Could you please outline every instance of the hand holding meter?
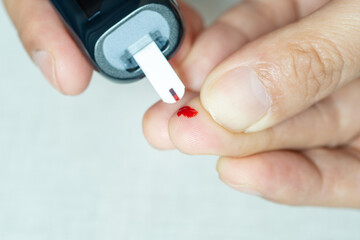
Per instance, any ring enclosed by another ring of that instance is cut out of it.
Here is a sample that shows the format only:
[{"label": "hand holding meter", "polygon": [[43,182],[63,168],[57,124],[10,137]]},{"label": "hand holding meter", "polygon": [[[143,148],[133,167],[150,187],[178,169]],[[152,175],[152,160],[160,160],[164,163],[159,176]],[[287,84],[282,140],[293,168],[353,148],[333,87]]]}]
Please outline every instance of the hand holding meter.
[{"label": "hand holding meter", "polygon": [[179,48],[183,40],[184,34],[184,25],[182,15],[176,2],[172,0],[50,0],[63,19],[74,39],[98,71],[110,79],[123,83],[136,81],[146,76],[164,102],[174,103],[181,99],[185,92],[185,87],[167,60],[173,56]]}]

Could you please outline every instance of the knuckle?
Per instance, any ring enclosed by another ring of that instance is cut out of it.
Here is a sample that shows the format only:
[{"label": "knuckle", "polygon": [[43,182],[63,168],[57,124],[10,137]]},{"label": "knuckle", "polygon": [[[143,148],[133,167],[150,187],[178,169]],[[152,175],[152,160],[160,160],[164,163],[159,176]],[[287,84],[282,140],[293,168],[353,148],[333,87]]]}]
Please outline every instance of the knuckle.
[{"label": "knuckle", "polygon": [[330,147],[340,147],[348,145],[356,136],[358,134],[357,127],[354,123],[358,121],[355,112],[348,109],[343,107],[345,106],[340,102],[337,95],[331,95],[322,102],[316,105],[322,106],[325,110],[322,111],[322,115],[320,115],[320,119],[327,120],[327,122],[323,121],[320,123],[324,126],[331,126],[332,132],[331,130],[332,135],[329,139],[327,145]]},{"label": "knuckle", "polygon": [[289,44],[287,48],[288,54],[287,52],[288,57],[284,58],[288,63],[288,77],[294,81],[297,86],[301,84],[302,95],[307,100],[317,101],[323,97],[330,90],[336,90],[341,79],[341,74],[344,63],[343,57],[340,50],[337,47],[335,43],[330,40],[318,38],[316,39],[300,41],[300,43],[293,44]]},{"label": "knuckle", "polygon": [[[331,139],[326,144],[330,147],[335,147],[339,145],[339,141],[338,136],[340,136],[341,128],[341,119],[339,113],[332,103],[330,102],[332,101],[330,98],[325,101],[318,103],[313,106],[318,123],[319,126],[331,126],[332,131],[326,134],[330,134],[328,139]],[[323,142],[320,144],[324,144]]]},{"label": "knuckle", "polygon": [[309,106],[325,97],[329,91],[334,91],[338,86],[342,77],[342,70],[344,66],[344,58],[342,53],[338,48],[335,43],[330,40],[321,38],[315,39],[313,36],[311,39],[299,40],[288,42],[280,49],[265,51],[257,63],[255,69],[261,81],[267,90],[275,105],[283,98],[290,97]]},{"label": "knuckle", "polygon": [[319,127],[324,126],[331,126],[331,131],[327,133],[328,136],[325,141],[327,142],[320,143],[332,148],[340,147],[348,143],[351,139],[354,134],[350,124],[348,123],[350,122],[347,118],[343,118],[341,110],[337,105],[336,101],[332,95],[325,100],[314,105],[313,108],[315,112]]}]

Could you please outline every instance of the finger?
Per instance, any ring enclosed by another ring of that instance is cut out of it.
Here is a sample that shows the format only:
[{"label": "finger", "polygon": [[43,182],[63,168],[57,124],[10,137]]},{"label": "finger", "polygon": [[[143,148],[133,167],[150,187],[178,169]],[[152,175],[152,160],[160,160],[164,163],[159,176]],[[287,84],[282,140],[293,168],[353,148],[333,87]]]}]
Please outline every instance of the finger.
[{"label": "finger", "polygon": [[218,123],[231,131],[240,132],[244,130],[248,132],[257,132],[275,125],[302,111],[332,93],[340,87],[359,77],[359,64],[356,59],[360,57],[360,32],[351,30],[360,27],[360,1],[331,1],[328,5],[306,19],[267,36],[251,44],[236,53],[224,62],[212,73],[204,84],[201,94],[201,99],[204,106]]},{"label": "finger", "polygon": [[325,0],[317,1],[310,1],[314,3],[306,7],[297,8],[298,4],[295,0],[281,0],[275,1],[260,0],[256,1],[244,1],[232,8],[216,21],[213,25],[203,32],[195,42],[193,47],[181,67],[179,71],[185,82],[188,87],[195,91],[199,91],[205,78],[211,70],[238,49],[246,43],[262,35],[287,24],[296,21],[298,17],[308,14],[323,4]]},{"label": "finger", "polygon": [[194,41],[202,30],[203,30],[204,25],[203,24],[203,20],[200,14],[192,7],[188,4],[183,2],[179,2],[179,5],[184,16],[186,28],[186,31],[184,41],[180,49],[176,55],[170,61],[170,63],[175,67],[173,68],[177,68],[186,57],[190,51],[191,47],[192,46]]},{"label": "finger", "polygon": [[79,94],[88,86],[92,73],[92,67],[74,42],[62,23],[48,0],[29,0],[25,1],[19,0],[4,0],[5,5],[12,19],[27,52],[31,56],[51,85],[64,94],[73,95]]},{"label": "finger", "polygon": [[221,158],[218,163],[217,167],[220,179],[233,188],[248,193],[257,195],[275,202],[292,205],[309,205],[339,207],[360,208],[360,183],[359,179],[360,167],[360,160],[356,155],[345,150],[316,149],[308,151],[303,154],[294,152],[279,151],[275,152],[264,153],[244,158]]},{"label": "finger", "polygon": [[184,105],[198,94],[190,91],[188,91],[185,95],[182,100],[175,104],[167,104],[161,101],[152,106],[145,114],[143,120],[143,129],[144,135],[148,142],[154,147],[161,150],[167,150],[175,148],[173,144],[169,137],[168,124],[170,118],[178,109]]},{"label": "finger", "polygon": [[244,156],[267,151],[285,149],[299,150],[318,147],[336,147],[348,144],[360,131],[360,108],[357,106],[360,101],[360,80],[357,80],[340,90],[329,98],[319,103],[302,113],[270,129],[255,133],[234,133],[229,131],[217,124],[201,105],[199,99],[195,99],[188,103],[199,112],[196,118],[189,119],[181,117],[173,116],[170,121],[169,130],[171,139],[177,148],[186,153],[191,154],[208,154],[235,157],[240,156]]}]

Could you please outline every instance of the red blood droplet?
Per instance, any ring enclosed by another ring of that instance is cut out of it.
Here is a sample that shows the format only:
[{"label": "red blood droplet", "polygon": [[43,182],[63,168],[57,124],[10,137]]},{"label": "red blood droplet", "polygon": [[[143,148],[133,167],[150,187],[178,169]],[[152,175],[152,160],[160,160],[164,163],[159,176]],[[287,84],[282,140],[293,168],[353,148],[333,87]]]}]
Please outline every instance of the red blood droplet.
[{"label": "red blood droplet", "polygon": [[187,106],[180,108],[177,114],[178,118],[179,117],[182,115],[188,118],[192,118],[196,116],[197,116],[198,113],[199,112],[194,109],[188,106]]}]

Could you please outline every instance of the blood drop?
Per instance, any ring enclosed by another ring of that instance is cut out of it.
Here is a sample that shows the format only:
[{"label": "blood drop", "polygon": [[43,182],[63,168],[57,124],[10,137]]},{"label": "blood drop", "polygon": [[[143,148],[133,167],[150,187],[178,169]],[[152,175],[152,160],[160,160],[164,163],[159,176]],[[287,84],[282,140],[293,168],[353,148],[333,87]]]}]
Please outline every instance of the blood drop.
[{"label": "blood drop", "polygon": [[183,115],[184,116],[188,118],[192,118],[198,115],[198,111],[197,111],[194,109],[188,106],[184,106],[186,107],[182,107],[177,113],[178,118],[179,117]]}]

